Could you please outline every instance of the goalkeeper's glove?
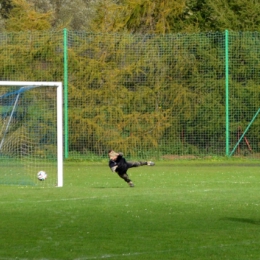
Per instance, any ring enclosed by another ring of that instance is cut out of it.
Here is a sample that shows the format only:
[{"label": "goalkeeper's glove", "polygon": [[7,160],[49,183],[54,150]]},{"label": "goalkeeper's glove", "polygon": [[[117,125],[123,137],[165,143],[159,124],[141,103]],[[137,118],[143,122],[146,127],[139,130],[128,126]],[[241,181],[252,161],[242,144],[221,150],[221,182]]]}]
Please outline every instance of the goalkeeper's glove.
[{"label": "goalkeeper's glove", "polygon": [[116,172],[116,170],[118,166],[117,165],[112,167],[111,166],[111,171],[114,172]]}]

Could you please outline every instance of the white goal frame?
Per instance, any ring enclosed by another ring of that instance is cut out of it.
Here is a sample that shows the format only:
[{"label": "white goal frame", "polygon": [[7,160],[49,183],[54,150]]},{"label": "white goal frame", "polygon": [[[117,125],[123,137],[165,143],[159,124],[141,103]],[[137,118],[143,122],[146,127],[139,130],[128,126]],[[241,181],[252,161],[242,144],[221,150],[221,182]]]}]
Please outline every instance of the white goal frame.
[{"label": "white goal frame", "polygon": [[0,81],[0,86],[30,86],[33,88],[41,87],[45,86],[56,87],[57,91],[57,187],[63,187],[63,103],[62,86],[62,82],[50,82],[18,81]]}]

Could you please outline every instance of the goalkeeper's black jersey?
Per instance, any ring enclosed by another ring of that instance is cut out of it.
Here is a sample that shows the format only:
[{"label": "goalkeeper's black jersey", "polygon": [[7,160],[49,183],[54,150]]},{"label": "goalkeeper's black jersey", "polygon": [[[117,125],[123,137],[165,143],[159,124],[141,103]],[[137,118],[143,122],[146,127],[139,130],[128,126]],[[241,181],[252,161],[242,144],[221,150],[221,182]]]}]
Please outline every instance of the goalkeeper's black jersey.
[{"label": "goalkeeper's black jersey", "polygon": [[109,167],[112,168],[116,166],[118,166],[116,170],[117,173],[122,174],[126,173],[128,169],[128,165],[125,159],[122,155],[118,155],[117,159],[115,161],[111,160],[109,162]]}]

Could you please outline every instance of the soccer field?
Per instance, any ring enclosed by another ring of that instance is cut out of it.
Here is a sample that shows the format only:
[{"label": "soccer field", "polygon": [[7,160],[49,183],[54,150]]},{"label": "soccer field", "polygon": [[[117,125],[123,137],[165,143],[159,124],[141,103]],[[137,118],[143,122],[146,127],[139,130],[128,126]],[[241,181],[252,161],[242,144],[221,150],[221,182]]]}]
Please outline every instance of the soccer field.
[{"label": "soccer field", "polygon": [[22,259],[69,260],[100,259],[151,260],[170,259],[177,260],[242,259],[259,259],[260,255],[260,162],[232,162],[222,161],[214,162],[202,161],[185,161],[159,162],[153,167],[146,166],[130,169],[129,174],[135,185],[134,189],[130,187],[107,167],[107,162],[101,163],[65,163],[64,182],[64,188],[54,188],[22,186],[9,186],[1,185],[0,218],[0,260]]}]

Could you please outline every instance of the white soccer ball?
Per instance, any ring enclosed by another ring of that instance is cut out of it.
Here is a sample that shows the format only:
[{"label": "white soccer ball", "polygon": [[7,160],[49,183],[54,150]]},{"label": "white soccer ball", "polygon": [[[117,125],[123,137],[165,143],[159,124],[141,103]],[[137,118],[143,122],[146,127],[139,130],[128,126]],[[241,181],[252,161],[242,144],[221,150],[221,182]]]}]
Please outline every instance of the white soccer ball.
[{"label": "white soccer ball", "polygon": [[47,175],[45,171],[39,171],[37,174],[37,176],[38,180],[43,181],[47,178]]}]

